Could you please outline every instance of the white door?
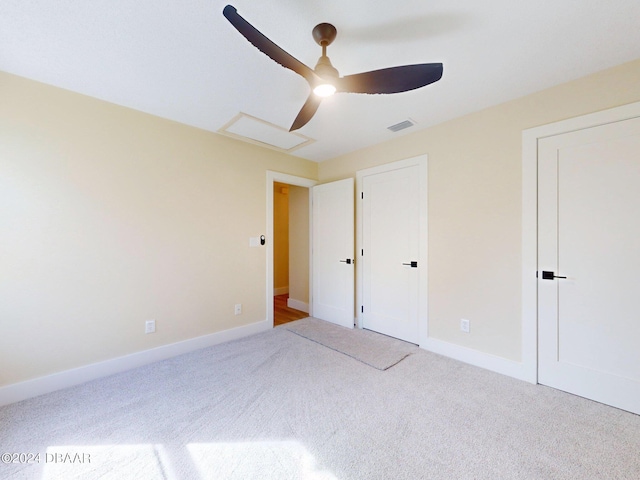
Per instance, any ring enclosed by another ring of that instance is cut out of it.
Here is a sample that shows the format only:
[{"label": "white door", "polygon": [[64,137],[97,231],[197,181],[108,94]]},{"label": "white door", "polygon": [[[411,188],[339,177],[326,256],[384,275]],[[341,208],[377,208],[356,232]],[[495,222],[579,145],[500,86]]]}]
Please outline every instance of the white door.
[{"label": "white door", "polygon": [[427,268],[420,256],[420,165],[413,166],[367,175],[362,178],[362,250],[360,254],[362,263],[362,298],[361,317],[362,327],[413,343],[419,344],[419,270]]},{"label": "white door", "polygon": [[539,141],[538,160],[538,294],[539,364],[538,379],[540,383],[636,413],[640,413],[640,218],[640,119],[636,118],[546,138]]},{"label": "white door", "polygon": [[313,259],[312,316],[350,328],[354,326],[354,204],[354,183],[353,178],[312,187],[312,206],[313,218],[312,225]]}]

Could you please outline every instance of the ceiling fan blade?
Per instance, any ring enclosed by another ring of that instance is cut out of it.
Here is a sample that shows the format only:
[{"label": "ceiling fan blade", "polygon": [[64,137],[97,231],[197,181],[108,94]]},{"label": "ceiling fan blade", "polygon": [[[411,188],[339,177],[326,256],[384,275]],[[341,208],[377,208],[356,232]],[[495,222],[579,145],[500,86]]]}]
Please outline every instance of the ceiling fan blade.
[{"label": "ceiling fan blade", "polygon": [[394,67],[346,76],[339,79],[336,84],[337,91],[341,92],[375,94],[386,94],[397,93],[412,90],[436,82],[442,77],[443,69],[442,63],[433,63],[429,64],[419,64]]},{"label": "ceiling fan blade", "polygon": [[289,69],[304,77],[311,84],[319,79],[313,70],[292,56],[270,40],[237,13],[236,8],[230,5],[226,5],[223,10],[223,14],[232,25],[253,45],[269,57],[284,67]]},{"label": "ceiling fan blade", "polygon": [[300,111],[298,115],[294,121],[289,131],[293,131],[298,129],[307,124],[317,111],[322,99],[322,98],[318,96],[311,92],[307,100]]}]

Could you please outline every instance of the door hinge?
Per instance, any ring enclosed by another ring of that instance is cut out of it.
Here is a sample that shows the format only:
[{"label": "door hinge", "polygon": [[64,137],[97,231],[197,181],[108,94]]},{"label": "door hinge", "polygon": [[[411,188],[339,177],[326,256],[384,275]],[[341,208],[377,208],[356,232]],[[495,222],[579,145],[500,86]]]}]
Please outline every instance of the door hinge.
[{"label": "door hinge", "polygon": [[361,252],[361,256],[365,255],[364,254],[364,250],[362,248]]},{"label": "door hinge", "polygon": [[364,194],[365,193],[361,192],[361,199],[364,199]]},{"label": "door hinge", "polygon": [[364,307],[362,305],[361,307],[361,313],[365,312],[364,311]]}]

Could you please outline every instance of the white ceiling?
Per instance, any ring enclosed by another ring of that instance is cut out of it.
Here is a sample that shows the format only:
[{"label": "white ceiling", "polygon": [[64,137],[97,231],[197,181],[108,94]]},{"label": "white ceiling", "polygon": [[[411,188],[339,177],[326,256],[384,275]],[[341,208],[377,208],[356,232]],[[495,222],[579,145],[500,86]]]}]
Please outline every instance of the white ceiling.
[{"label": "white ceiling", "polygon": [[[341,75],[405,64],[439,62],[444,64],[443,80],[418,90],[392,95],[338,94],[324,101],[315,117],[299,132],[316,140],[292,154],[318,162],[555,85],[640,57],[640,0],[375,0],[278,0],[266,1],[230,0],[242,16],[290,54],[313,68],[321,52],[310,33],[315,24],[328,21],[338,28],[338,36],[327,52]],[[300,76],[278,65],[247,42],[222,15],[225,0],[0,0],[0,70],[15,74],[215,132],[242,112],[288,129],[308,95],[308,85]],[[399,133],[388,132],[387,127],[411,117],[418,124]]]}]

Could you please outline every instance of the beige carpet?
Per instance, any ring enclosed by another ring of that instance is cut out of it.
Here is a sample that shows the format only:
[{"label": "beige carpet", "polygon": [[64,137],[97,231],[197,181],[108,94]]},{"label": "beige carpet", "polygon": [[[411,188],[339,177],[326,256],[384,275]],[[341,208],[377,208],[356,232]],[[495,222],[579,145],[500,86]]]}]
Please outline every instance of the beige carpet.
[{"label": "beige carpet", "polygon": [[382,371],[279,327],[269,331],[30,400],[0,408],[0,452],[40,455],[37,463],[0,463],[1,480],[135,479],[139,480],[278,479],[346,480],[431,479],[567,479],[640,479],[640,417],[545,387],[527,384],[418,349],[391,368]]}]

